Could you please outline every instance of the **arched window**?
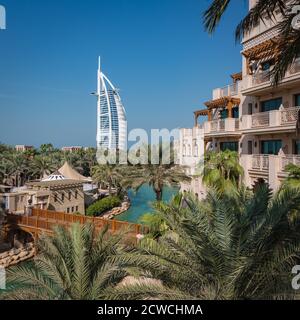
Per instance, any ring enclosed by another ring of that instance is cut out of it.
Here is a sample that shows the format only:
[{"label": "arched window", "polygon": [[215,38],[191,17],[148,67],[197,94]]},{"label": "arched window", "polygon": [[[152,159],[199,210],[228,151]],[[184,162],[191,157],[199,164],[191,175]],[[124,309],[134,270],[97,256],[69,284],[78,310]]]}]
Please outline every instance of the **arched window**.
[{"label": "arched window", "polygon": [[184,143],[183,148],[183,156],[186,156],[186,145]]},{"label": "arched window", "polygon": [[198,157],[198,146],[196,142],[194,145],[194,157]]}]

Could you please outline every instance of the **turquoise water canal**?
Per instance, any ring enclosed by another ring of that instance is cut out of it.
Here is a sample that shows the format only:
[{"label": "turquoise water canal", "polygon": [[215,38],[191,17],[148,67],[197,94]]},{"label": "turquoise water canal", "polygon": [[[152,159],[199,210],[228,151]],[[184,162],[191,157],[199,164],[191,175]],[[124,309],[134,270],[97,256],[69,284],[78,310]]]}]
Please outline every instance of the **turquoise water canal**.
[{"label": "turquoise water canal", "polygon": [[[127,211],[116,217],[116,220],[128,221],[129,222],[138,223],[140,218],[146,213],[150,213],[153,212],[152,205],[151,205],[155,200],[155,194],[152,189],[152,188],[147,185],[143,185],[137,192],[132,191],[134,190],[129,190],[128,194],[131,201],[131,207]],[[179,191],[179,188],[173,187],[165,187],[163,191],[163,201],[169,201],[172,197],[174,195]]]}]

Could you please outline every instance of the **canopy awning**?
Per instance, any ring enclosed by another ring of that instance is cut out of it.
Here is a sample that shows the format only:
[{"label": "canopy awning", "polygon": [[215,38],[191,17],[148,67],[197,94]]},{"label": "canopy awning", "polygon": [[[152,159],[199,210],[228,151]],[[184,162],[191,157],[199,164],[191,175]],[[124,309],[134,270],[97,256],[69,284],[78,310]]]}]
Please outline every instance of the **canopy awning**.
[{"label": "canopy awning", "polygon": [[272,39],[269,39],[263,42],[244,51],[242,53],[247,59],[252,60],[258,60],[262,59],[266,57],[275,57],[278,53],[279,39],[280,38],[276,37]]},{"label": "canopy awning", "polygon": [[201,109],[203,110],[198,110],[194,112],[194,115],[197,116],[207,116],[209,112],[208,109]]},{"label": "canopy awning", "polygon": [[250,65],[252,61],[259,62],[261,63],[272,59],[277,59],[278,55],[279,55],[280,41],[279,37],[276,37],[272,38],[265,41],[242,52],[242,53],[245,57],[247,62],[247,73],[251,75],[253,71]]},{"label": "canopy awning", "polygon": [[225,107],[238,105],[240,104],[240,100],[239,98],[235,98],[228,96],[223,97],[218,99],[208,101],[204,103],[209,109],[219,108],[221,107]]},{"label": "canopy awning", "polygon": [[235,84],[237,81],[241,81],[242,79],[242,72],[237,73],[231,74],[231,78],[232,78]]}]

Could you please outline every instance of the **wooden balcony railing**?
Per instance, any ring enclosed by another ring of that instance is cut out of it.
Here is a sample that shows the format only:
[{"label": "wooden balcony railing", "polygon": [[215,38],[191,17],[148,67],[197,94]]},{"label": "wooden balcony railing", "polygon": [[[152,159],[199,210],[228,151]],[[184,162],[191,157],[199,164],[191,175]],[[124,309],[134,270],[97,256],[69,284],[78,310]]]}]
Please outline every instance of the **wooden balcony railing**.
[{"label": "wooden balcony railing", "polygon": [[223,119],[221,120],[219,120],[219,131],[225,131],[225,120]]},{"label": "wooden balcony railing", "polygon": [[240,119],[235,119],[235,129],[238,130],[239,130],[240,124]]},{"label": "wooden balcony railing", "polygon": [[299,60],[295,60],[295,61],[292,65],[289,71],[290,74],[294,74],[300,72],[300,60],[298,59]]},{"label": "wooden balcony railing", "polygon": [[215,121],[211,121],[210,124],[210,130],[211,132],[215,132],[218,131],[218,120],[213,120]]},{"label": "wooden balcony railing", "polygon": [[286,167],[288,164],[292,164],[300,166],[300,155],[286,155],[281,157],[281,171],[284,172]]},{"label": "wooden balcony railing", "polygon": [[252,115],[252,127],[260,127],[269,126],[269,112],[262,112],[260,113],[259,113]]},{"label": "wooden balcony railing", "polygon": [[288,108],[284,110],[281,111],[281,124],[283,125],[296,123],[298,121],[299,117],[299,113],[300,107],[295,107],[293,108]]},{"label": "wooden balcony railing", "polygon": [[252,158],[252,169],[255,169],[261,171],[265,171],[269,169],[269,156],[267,155],[253,155]]},{"label": "wooden balcony railing", "polygon": [[268,71],[262,71],[264,72],[260,72],[253,75],[253,85],[256,85],[270,81],[270,72]]}]

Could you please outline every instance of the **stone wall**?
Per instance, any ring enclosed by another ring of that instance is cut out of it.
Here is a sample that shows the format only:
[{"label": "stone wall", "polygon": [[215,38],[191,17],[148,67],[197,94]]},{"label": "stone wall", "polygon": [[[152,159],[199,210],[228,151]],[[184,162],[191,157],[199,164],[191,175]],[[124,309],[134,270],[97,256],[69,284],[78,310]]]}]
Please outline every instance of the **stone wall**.
[{"label": "stone wall", "polygon": [[22,247],[18,249],[14,248],[8,251],[4,252],[0,254],[0,266],[8,267],[11,266],[18,264],[18,263],[29,259],[34,257],[35,253],[34,243],[28,243]]},{"label": "stone wall", "polygon": [[118,215],[128,210],[130,206],[130,202],[128,201],[123,201],[120,207],[116,207],[112,209],[111,210],[106,212],[102,215],[101,214],[101,218],[107,219],[111,219],[115,217],[114,216]]}]

